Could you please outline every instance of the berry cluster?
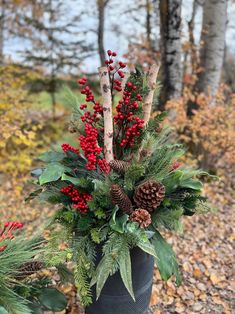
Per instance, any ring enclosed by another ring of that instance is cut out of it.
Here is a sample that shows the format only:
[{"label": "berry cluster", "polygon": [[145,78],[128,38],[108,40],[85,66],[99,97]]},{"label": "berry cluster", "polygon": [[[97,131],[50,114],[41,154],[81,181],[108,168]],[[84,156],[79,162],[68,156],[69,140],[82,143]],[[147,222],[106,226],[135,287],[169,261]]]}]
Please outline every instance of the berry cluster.
[{"label": "berry cluster", "polygon": [[102,173],[106,174],[105,175],[109,174],[109,173],[111,169],[109,163],[104,159],[99,159],[98,161],[98,165]]},{"label": "berry cluster", "polygon": [[86,102],[93,102],[94,100],[94,95],[89,86],[88,85],[86,86],[81,90],[81,94],[85,94],[86,96]]},{"label": "berry cluster", "polygon": [[61,145],[62,150],[65,152],[69,151],[73,151],[74,153],[79,154],[79,149],[77,149],[73,147],[67,143],[65,143]]},{"label": "berry cluster", "polygon": [[84,152],[84,154],[88,161],[86,168],[89,170],[94,170],[96,169],[97,159],[97,155],[98,155],[102,152],[102,148],[98,147],[98,141],[97,143],[98,135],[98,130],[90,124],[86,123],[85,126],[85,131],[86,135],[81,135],[79,139],[80,141],[80,146]]},{"label": "berry cluster", "polygon": [[62,188],[61,191],[64,194],[68,196],[73,204],[73,207],[79,210],[80,213],[87,213],[89,208],[88,207],[87,202],[92,199],[92,196],[88,193],[84,192],[80,192],[71,184],[66,187]]},{"label": "berry cluster", "polygon": [[[11,232],[14,230],[23,228],[24,224],[20,222],[14,221],[9,221],[4,224],[3,230],[0,230],[0,242],[4,240],[4,239],[8,239],[12,240],[14,237],[13,233]],[[0,246],[0,252],[5,250],[6,249],[6,245],[2,246]]]},{"label": "berry cluster", "polygon": [[[98,157],[102,150],[102,148],[98,147],[98,137],[99,133],[97,128],[93,125],[100,120],[103,112],[103,109],[100,103],[95,101],[94,96],[89,86],[85,84],[88,82],[85,77],[77,81],[81,85],[86,85],[81,91],[81,93],[86,95],[86,102],[93,102],[93,111],[85,111],[81,118],[82,122],[85,123],[85,135],[81,135],[79,139],[80,143],[80,146],[84,152],[84,154],[88,161],[86,167],[89,170],[96,170],[96,166]],[[81,104],[80,107],[81,110],[87,110],[87,104]]]},{"label": "berry cluster", "polygon": [[114,88],[116,91],[120,92],[122,91],[121,82],[119,79],[114,79],[116,72],[120,78],[123,79],[125,75],[123,71],[120,69],[124,69],[126,66],[126,64],[121,61],[119,61],[116,65],[112,65],[114,64],[114,59],[117,55],[117,53],[107,49],[108,59],[105,60],[105,64],[107,65],[108,70],[110,74],[111,88],[111,92],[112,92]]},{"label": "berry cluster", "polygon": [[[129,81],[126,85],[125,91],[123,93],[123,97],[118,103],[116,107],[117,114],[114,117],[114,122],[118,125],[119,129],[118,135],[122,136],[119,143],[121,147],[133,147],[136,139],[136,137],[140,136],[141,132],[144,127],[144,120],[140,119],[139,117],[135,116],[135,112],[138,110],[139,106],[138,102],[143,100],[141,94],[136,94],[137,87],[130,82]],[[117,137],[116,140],[120,140]]]}]

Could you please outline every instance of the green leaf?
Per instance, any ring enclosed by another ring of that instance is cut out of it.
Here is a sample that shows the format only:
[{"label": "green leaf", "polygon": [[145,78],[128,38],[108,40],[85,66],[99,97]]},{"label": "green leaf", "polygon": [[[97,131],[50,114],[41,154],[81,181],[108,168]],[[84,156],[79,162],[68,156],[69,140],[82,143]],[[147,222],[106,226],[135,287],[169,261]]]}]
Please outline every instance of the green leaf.
[{"label": "green leaf", "polygon": [[61,179],[61,180],[65,181],[69,181],[75,185],[79,185],[81,181],[81,178],[72,177],[67,175],[63,173]]},{"label": "green leaf", "polygon": [[39,182],[41,186],[42,185],[49,182],[56,181],[61,177],[64,172],[70,172],[71,170],[71,169],[60,164],[48,164],[47,168],[45,169],[39,178]]},{"label": "green leaf", "polygon": [[157,260],[158,258],[158,257],[154,248],[150,241],[147,238],[147,241],[140,241],[137,245],[140,249],[152,256],[156,258]]},{"label": "green leaf", "polygon": [[28,306],[33,314],[43,314],[44,312],[40,304],[38,304],[30,300],[32,302],[28,304]]},{"label": "green leaf", "polygon": [[9,313],[4,307],[0,306],[0,314],[9,314]]},{"label": "green leaf", "polygon": [[203,185],[201,181],[196,179],[191,179],[193,178],[184,179],[183,176],[180,180],[180,187],[193,189],[194,190],[201,191],[203,187]]},{"label": "green leaf", "polygon": [[38,298],[38,299],[43,306],[48,310],[50,310],[56,312],[62,311],[66,308],[67,304],[67,300],[63,293],[62,293],[56,289],[52,288],[43,288],[39,297]]},{"label": "green leaf", "polygon": [[121,253],[119,261],[118,260],[119,264],[120,274],[124,284],[126,288],[130,294],[134,301],[135,301],[134,290],[133,292],[132,275],[131,263],[130,252],[128,246],[121,252]]},{"label": "green leaf", "polygon": [[119,217],[116,217],[116,215],[119,209],[120,208],[116,207],[115,208],[113,212],[112,217],[109,224],[111,228],[115,231],[120,232],[118,233],[123,233],[125,228],[125,225],[128,220],[128,216],[129,215],[125,214]]},{"label": "green leaf", "polygon": [[166,281],[173,275],[177,276],[176,277],[176,285],[180,285],[181,281],[179,269],[176,258],[175,254],[171,247],[165,240],[157,230],[151,241],[154,247],[157,257],[156,262],[162,279]]},{"label": "green leaf", "polygon": [[180,222],[180,219],[181,217],[184,213],[184,208],[180,207],[174,209],[168,208],[163,208],[159,209],[152,214],[152,222],[153,226],[157,229],[159,226],[163,226],[168,229],[170,230],[174,230],[179,232],[182,231],[182,226]]},{"label": "green leaf", "polygon": [[168,195],[178,188],[178,187],[180,183],[180,179],[183,175],[183,171],[179,170],[175,170],[177,171],[170,172],[163,180],[163,182],[162,182],[166,189],[166,194]]},{"label": "green leaf", "polygon": [[58,162],[64,159],[65,155],[63,152],[49,151],[50,152],[46,152],[42,154],[38,157],[38,159],[43,161],[47,163],[54,162]]}]

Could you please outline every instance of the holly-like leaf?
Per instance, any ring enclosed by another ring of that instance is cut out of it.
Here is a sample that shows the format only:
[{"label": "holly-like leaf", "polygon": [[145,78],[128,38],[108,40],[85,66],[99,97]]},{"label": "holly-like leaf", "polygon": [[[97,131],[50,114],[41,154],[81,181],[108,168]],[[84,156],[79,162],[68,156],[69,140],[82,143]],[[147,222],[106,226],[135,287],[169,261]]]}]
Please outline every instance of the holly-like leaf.
[{"label": "holly-like leaf", "polygon": [[43,161],[47,163],[54,162],[58,162],[64,159],[65,155],[63,152],[49,151],[50,152],[46,152],[39,156],[38,159]]},{"label": "holly-like leaf", "polygon": [[52,164],[48,164],[47,168],[43,171],[44,172],[40,175],[39,180],[40,185],[42,185],[49,182],[56,181],[62,176],[64,172],[70,172],[71,170],[70,168],[66,167],[63,165],[55,163],[50,163]]},{"label": "holly-like leaf", "polygon": [[165,240],[157,230],[151,241],[153,245],[155,250],[155,254],[157,255],[156,262],[157,265],[162,279],[166,281],[173,275],[177,276],[176,277],[176,285],[180,285],[181,281],[179,269],[175,254],[171,247]]}]

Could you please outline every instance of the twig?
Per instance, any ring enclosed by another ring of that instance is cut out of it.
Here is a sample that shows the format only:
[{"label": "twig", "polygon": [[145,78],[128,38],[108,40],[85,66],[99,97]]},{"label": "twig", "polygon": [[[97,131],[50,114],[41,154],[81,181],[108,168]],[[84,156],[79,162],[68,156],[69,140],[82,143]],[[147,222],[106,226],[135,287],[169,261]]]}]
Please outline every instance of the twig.
[{"label": "twig", "polygon": [[144,99],[143,112],[144,125],[148,124],[150,118],[153,100],[155,88],[156,88],[156,81],[160,66],[156,64],[154,64],[150,67],[149,72],[147,79],[147,82],[149,90],[148,94],[146,95]]},{"label": "twig", "polygon": [[104,126],[104,152],[106,161],[109,162],[114,159],[113,156],[113,128],[112,107],[112,97],[111,93],[110,84],[109,74],[107,68],[108,67],[100,67],[99,69],[98,67],[100,79],[101,92],[103,100],[103,104]]}]

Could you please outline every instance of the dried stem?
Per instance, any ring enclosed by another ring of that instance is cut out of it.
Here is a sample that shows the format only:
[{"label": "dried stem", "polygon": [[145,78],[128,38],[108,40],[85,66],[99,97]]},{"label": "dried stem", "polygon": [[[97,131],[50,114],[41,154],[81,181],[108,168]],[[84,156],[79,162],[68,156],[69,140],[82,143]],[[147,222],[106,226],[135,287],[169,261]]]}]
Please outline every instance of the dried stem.
[{"label": "dried stem", "polygon": [[148,94],[146,95],[144,99],[143,112],[144,125],[148,124],[150,118],[153,100],[155,88],[156,88],[156,81],[160,66],[156,64],[154,64],[150,67],[147,80],[147,82],[149,90]]},{"label": "dried stem", "polygon": [[112,98],[110,84],[109,74],[107,68],[108,67],[100,67],[99,69],[98,67],[100,79],[101,92],[103,100],[103,104],[104,126],[104,152],[106,161],[109,162],[114,159],[113,156],[113,128],[112,107]]},{"label": "dried stem", "polygon": [[130,75],[130,73],[129,72],[125,72],[124,75],[125,75],[124,78],[123,78],[121,83],[122,91],[120,97],[121,95],[121,100],[123,96],[123,93],[125,89],[126,84]]}]

